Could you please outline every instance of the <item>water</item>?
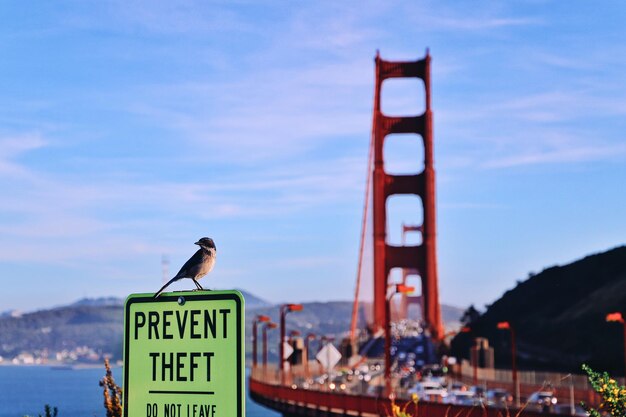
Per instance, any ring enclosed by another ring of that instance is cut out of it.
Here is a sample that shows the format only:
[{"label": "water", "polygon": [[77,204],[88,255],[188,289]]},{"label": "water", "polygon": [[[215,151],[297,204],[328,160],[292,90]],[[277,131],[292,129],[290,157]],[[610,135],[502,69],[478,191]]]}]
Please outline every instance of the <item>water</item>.
[{"label": "water", "polygon": [[[46,366],[0,366],[0,417],[22,417],[26,415],[37,416],[44,413],[44,405],[49,404],[59,409],[58,417],[105,417],[102,388],[97,384],[104,375],[104,367],[71,369],[67,370],[52,369]],[[246,397],[246,417],[280,417],[280,414],[258,405]],[[114,378],[119,385],[122,380],[122,369],[116,366],[113,370]]]}]

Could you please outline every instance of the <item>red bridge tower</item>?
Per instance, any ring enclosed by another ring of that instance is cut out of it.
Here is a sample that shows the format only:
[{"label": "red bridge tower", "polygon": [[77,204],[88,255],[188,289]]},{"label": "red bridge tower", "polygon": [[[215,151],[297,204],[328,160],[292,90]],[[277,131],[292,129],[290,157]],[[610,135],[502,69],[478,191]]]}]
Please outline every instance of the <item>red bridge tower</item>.
[{"label": "red bridge tower", "polygon": [[[430,56],[428,51],[424,59],[408,62],[394,62],[382,60],[377,52],[376,60],[376,78],[373,125],[374,150],[373,189],[374,267],[374,326],[382,329],[390,322],[385,309],[388,286],[388,277],[392,268],[416,269],[421,277],[423,317],[433,337],[438,340],[443,336],[438,291],[437,261],[436,252],[435,174],[433,156],[433,142],[430,85]],[[423,205],[422,244],[413,246],[409,245],[393,246],[386,243],[387,223],[386,202],[388,197],[399,194],[412,194],[420,197]],[[425,90],[425,111],[422,115],[407,117],[390,117],[381,113],[380,94],[383,81],[390,78],[412,78],[423,79]],[[414,175],[390,175],[384,171],[383,145],[387,135],[413,133],[422,136],[424,147],[424,171]]]}]

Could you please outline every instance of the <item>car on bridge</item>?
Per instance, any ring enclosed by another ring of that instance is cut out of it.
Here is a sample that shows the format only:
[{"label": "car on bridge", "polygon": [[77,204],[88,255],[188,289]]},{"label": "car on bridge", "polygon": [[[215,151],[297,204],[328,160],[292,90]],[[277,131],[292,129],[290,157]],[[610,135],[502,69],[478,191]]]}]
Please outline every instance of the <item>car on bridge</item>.
[{"label": "car on bridge", "polygon": [[462,405],[475,406],[481,404],[480,398],[476,397],[472,391],[468,390],[452,390],[442,401],[447,404]]},{"label": "car on bridge", "polygon": [[408,390],[408,394],[417,394],[420,400],[437,402],[441,402],[448,394],[447,390],[444,388],[440,382],[431,380],[425,380],[418,383],[413,387]]},{"label": "car on bridge", "polygon": [[551,412],[553,407],[557,404],[558,401],[557,398],[552,391],[537,391],[530,395],[527,401],[528,405],[527,408],[531,410],[543,412]]},{"label": "car on bridge", "polygon": [[513,399],[512,395],[504,389],[497,388],[488,390],[485,395],[485,402],[487,406],[492,407],[502,408],[506,408],[512,403]]}]

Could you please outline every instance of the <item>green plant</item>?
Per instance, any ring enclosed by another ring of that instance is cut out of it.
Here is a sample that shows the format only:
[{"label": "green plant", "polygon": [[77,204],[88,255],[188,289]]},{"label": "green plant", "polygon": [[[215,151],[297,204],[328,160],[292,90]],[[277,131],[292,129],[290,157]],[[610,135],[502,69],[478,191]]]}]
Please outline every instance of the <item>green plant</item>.
[{"label": "green plant", "polygon": [[[46,404],[44,407],[45,415],[44,417],[57,417],[58,413],[58,408],[56,407],[51,408],[50,405]],[[39,417],[42,417],[41,413],[40,415],[39,413]]]},{"label": "green plant", "polygon": [[[50,405],[46,404],[44,407],[44,416],[41,415],[43,414],[39,414],[39,417],[57,417],[58,413],[58,408],[56,407],[51,407]],[[27,415],[23,417],[30,417]]]},{"label": "green plant", "polygon": [[603,413],[608,412],[613,417],[626,417],[626,387],[618,384],[616,380],[611,378],[607,372],[600,373],[593,370],[588,366],[583,363],[582,368],[587,374],[589,380],[593,388],[602,398],[602,402],[597,410],[593,408],[589,408],[582,404],[585,409],[589,412],[591,417],[600,417]]},{"label": "green plant", "polygon": [[122,417],[122,388],[117,385],[114,380],[108,359],[105,359],[105,365],[106,373],[102,380],[100,380],[99,385],[103,387],[104,403],[107,417]]}]

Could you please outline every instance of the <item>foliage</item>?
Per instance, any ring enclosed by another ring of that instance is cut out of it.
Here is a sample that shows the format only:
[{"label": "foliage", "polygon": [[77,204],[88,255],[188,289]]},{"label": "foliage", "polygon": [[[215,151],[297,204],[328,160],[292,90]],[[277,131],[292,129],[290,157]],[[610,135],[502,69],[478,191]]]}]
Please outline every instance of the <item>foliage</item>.
[{"label": "foliage", "polygon": [[[49,405],[47,403],[44,407],[44,415],[42,416],[42,414],[39,414],[39,417],[52,417],[57,417],[58,413],[58,408],[56,407],[52,407]],[[26,417],[30,417],[28,416],[23,416]]]},{"label": "foliage", "polygon": [[[605,252],[593,255],[569,264],[545,269],[507,292],[490,306],[471,326],[473,336],[487,337],[495,350],[495,361],[504,367],[510,364],[511,356],[503,343],[509,340],[509,335],[497,330],[497,323],[505,320],[515,324],[519,355],[517,365],[521,367],[570,373],[580,370],[580,365],[583,359],[595,369],[602,369],[612,374],[622,371],[622,363],[615,359],[622,357],[623,336],[618,326],[605,321],[606,313],[614,311],[620,311],[626,303],[626,245]],[[467,333],[459,333],[453,341],[451,355],[468,358],[472,340]]]},{"label": "foliage", "polygon": [[122,388],[117,385],[113,377],[108,359],[105,359],[105,365],[106,373],[102,380],[98,384],[103,387],[104,403],[107,417],[122,417]]},{"label": "foliage", "polygon": [[[44,407],[45,415],[45,417],[57,417],[58,413],[58,408],[56,407],[51,408],[50,405],[46,404]],[[39,413],[39,417],[42,417],[41,413],[40,415]]]},{"label": "foliage", "polygon": [[[408,405],[413,404],[418,405],[419,398],[417,394],[413,394],[410,401],[406,403],[402,408],[395,401],[395,399],[392,399],[391,406],[391,410],[386,412],[386,417],[414,417],[407,411]],[[417,407],[414,415],[417,416]]]},{"label": "foliage", "polygon": [[481,313],[474,307],[473,303],[464,311],[462,316],[460,319],[461,323],[468,326],[472,324],[481,317]]},{"label": "foliage", "polygon": [[601,395],[603,401],[600,405],[598,410],[591,408],[587,409],[590,413],[591,417],[600,417],[604,412],[608,412],[613,417],[626,417],[626,387],[620,385],[605,372],[601,373],[593,371],[589,366],[583,364],[582,368],[587,374],[590,382],[595,391]]}]

